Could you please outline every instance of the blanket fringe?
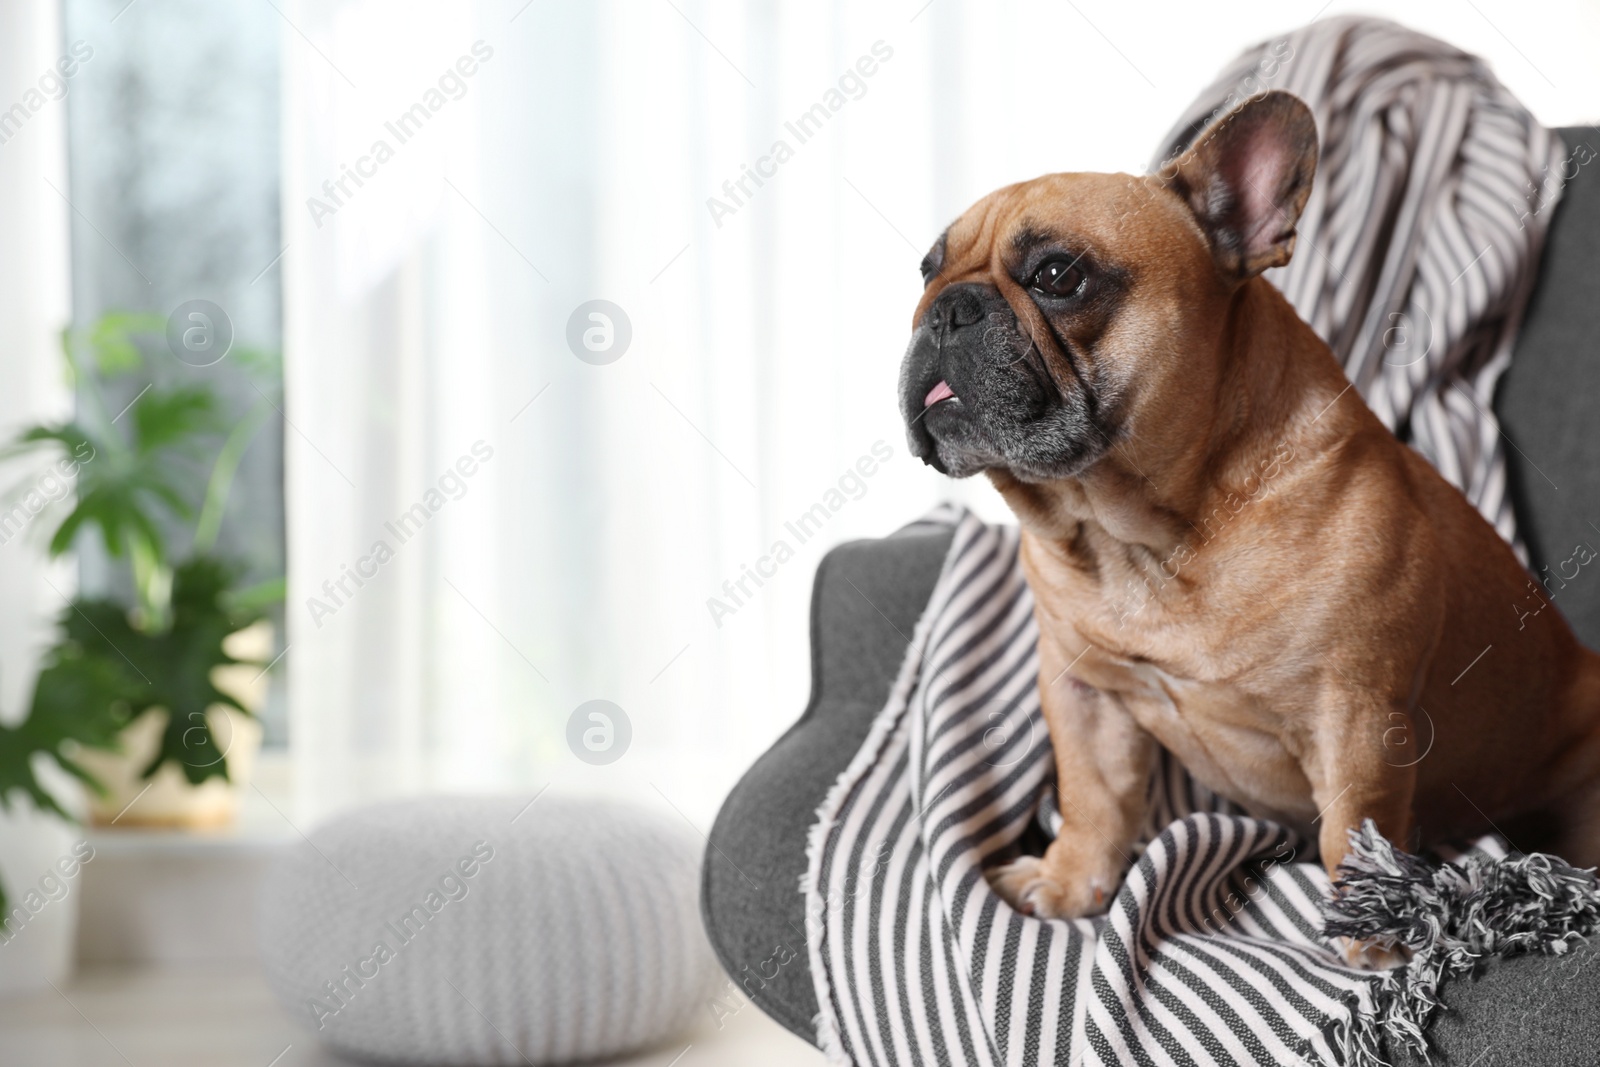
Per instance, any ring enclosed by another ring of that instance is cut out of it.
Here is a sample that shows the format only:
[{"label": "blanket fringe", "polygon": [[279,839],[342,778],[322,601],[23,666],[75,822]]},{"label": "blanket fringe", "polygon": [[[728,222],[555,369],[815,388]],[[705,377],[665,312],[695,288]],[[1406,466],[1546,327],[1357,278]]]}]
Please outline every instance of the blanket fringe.
[{"label": "blanket fringe", "polygon": [[1430,1049],[1426,1028],[1441,1004],[1439,990],[1444,981],[1471,973],[1482,958],[1540,952],[1561,955],[1600,927],[1600,890],[1593,869],[1576,869],[1554,856],[1537,853],[1496,858],[1474,852],[1459,863],[1436,864],[1394,848],[1369,819],[1349,835],[1352,852],[1340,867],[1339,891],[1326,907],[1325,935],[1372,939],[1405,946],[1413,952],[1409,964],[1378,975],[1372,1012],[1352,1008],[1350,1020],[1337,1035],[1345,1067],[1388,1067],[1381,1050],[1386,1039],[1391,1049],[1405,1047],[1427,1061]]},{"label": "blanket fringe", "polygon": [[[908,710],[937,613],[929,602],[918,621],[885,706],[878,713],[865,741],[845,770],[835,780],[816,812],[807,836],[806,869],[799,878],[799,889],[805,900],[805,920],[808,955],[819,1010],[813,1021],[819,1046],[828,1062],[836,1067],[851,1067],[853,1062],[846,1048],[834,1003],[825,956],[826,918],[831,905],[820,872],[823,855],[841,809],[862,777],[874,766]],[[957,536],[943,562],[937,588],[941,587],[964,525],[969,533],[983,526],[963,508],[946,501],[906,528],[922,525],[955,527]]]}]

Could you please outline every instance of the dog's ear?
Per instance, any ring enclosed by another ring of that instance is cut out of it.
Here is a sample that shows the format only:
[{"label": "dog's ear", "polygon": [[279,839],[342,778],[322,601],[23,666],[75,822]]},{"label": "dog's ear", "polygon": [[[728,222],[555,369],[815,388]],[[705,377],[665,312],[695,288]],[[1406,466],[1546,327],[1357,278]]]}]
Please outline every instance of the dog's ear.
[{"label": "dog's ear", "polygon": [[1315,121],[1307,105],[1291,93],[1276,90],[1251,98],[1206,128],[1186,151],[1160,168],[1159,177],[1190,206],[1208,239],[1219,270],[1240,280],[1289,262],[1295,243],[1295,227],[1311,191],[1318,151]]}]

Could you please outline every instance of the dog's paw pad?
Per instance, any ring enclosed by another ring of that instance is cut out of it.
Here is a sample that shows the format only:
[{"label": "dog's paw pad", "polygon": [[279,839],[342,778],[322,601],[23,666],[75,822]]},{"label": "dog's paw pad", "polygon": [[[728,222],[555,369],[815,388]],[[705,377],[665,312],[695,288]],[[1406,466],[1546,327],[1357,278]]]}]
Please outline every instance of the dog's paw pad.
[{"label": "dog's paw pad", "polygon": [[1411,960],[1412,952],[1407,946],[1371,939],[1355,939],[1347,937],[1338,937],[1333,939],[1334,948],[1349,966],[1366,971],[1382,971],[1405,965]]}]

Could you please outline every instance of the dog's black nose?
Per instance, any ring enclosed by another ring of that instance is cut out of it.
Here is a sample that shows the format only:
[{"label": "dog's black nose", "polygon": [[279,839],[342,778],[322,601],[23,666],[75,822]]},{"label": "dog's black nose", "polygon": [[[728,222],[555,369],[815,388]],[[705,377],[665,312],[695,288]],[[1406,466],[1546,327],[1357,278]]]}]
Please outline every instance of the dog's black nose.
[{"label": "dog's black nose", "polygon": [[983,317],[983,302],[974,286],[963,284],[949,286],[940,293],[928,310],[927,319],[929,326],[937,333],[956,330],[978,323]]}]

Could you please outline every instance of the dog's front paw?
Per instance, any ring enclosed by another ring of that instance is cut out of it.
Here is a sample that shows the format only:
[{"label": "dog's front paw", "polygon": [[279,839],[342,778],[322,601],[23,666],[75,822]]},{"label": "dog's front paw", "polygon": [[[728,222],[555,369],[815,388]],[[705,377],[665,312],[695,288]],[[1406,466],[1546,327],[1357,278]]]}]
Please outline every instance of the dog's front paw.
[{"label": "dog's front paw", "polygon": [[1356,939],[1342,936],[1332,939],[1335,949],[1349,966],[1362,970],[1373,971],[1387,970],[1407,964],[1412,956],[1411,950],[1403,945],[1372,939]]},{"label": "dog's front paw", "polygon": [[1057,877],[1046,860],[1039,857],[1025,856],[988,872],[990,883],[998,894],[1017,911],[1041,918],[1077,918],[1100,913],[1107,907],[1115,887],[1098,878],[1064,880]]}]

